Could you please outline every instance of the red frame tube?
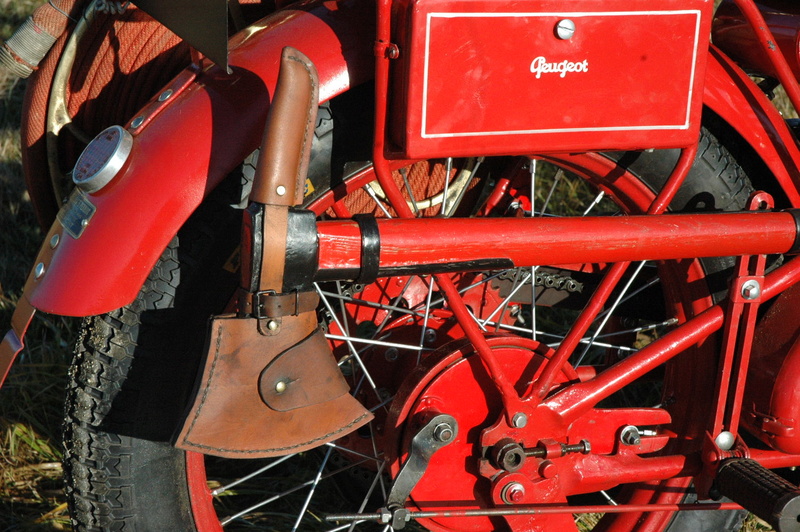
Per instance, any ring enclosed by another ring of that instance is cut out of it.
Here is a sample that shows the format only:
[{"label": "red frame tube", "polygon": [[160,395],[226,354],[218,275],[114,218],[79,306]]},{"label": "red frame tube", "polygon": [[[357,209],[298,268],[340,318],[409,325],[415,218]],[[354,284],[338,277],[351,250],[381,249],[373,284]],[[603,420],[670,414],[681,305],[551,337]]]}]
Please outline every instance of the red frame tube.
[{"label": "red frame tube", "polygon": [[[380,269],[386,273],[422,265],[430,271],[447,271],[448,265],[475,262],[478,269],[501,259],[518,267],[542,265],[678,259],[701,257],[787,253],[794,247],[797,233],[795,216],[787,212],[745,212],[735,213],[566,218],[419,219],[381,219],[377,221],[380,234]],[[361,235],[356,223],[348,219],[318,222],[320,279],[360,270]]]}]

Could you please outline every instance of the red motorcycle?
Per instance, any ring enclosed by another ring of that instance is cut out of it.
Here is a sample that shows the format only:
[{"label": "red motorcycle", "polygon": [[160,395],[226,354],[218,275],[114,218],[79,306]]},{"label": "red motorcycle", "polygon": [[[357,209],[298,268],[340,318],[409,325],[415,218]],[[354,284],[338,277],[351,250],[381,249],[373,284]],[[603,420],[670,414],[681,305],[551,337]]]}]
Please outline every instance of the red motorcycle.
[{"label": "red motorcycle", "polygon": [[716,10],[712,0],[378,0],[133,2],[53,0],[36,12],[0,50],[0,61],[29,80],[23,122],[23,158],[28,188],[41,223],[50,228],[0,349],[0,377],[8,374],[35,311],[85,318],[68,379],[64,433],[66,486],[75,530],[421,530],[444,531],[633,530],[737,530],[748,509],[779,530],[798,530],[800,491],[791,481],[800,462],[800,261],[800,153],[796,139],[800,123],[783,117],[772,101],[779,86],[800,109],[800,7],[785,0],[725,0]]}]

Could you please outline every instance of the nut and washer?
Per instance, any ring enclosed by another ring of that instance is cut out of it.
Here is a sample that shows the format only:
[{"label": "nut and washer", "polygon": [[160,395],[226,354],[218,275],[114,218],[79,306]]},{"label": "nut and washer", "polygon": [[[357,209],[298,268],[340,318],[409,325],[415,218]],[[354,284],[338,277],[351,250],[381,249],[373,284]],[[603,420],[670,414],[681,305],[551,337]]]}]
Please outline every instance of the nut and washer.
[{"label": "nut and washer", "polygon": [[454,431],[452,426],[448,423],[440,423],[435,427],[433,431],[433,435],[434,439],[438,441],[443,443],[448,442],[453,439],[454,435]]},{"label": "nut and washer", "polygon": [[526,493],[525,488],[520,482],[511,482],[504,487],[501,492],[501,498],[504,503],[509,505],[522,503]]}]

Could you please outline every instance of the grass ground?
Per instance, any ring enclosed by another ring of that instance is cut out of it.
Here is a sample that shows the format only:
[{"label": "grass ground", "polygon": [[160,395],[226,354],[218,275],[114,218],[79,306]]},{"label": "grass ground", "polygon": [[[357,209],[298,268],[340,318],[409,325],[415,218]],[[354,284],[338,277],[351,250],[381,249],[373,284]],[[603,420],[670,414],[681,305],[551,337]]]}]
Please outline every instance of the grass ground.
[{"label": "grass ground", "polygon": [[[68,322],[55,317],[39,316],[34,322],[29,338],[29,344],[0,392],[0,530],[41,531],[64,530],[69,528],[61,481],[59,434],[65,377],[73,329]],[[22,180],[18,130],[25,83],[0,70],[0,327],[5,331],[42,237]],[[6,38],[40,2],[36,0],[0,0],[0,38]]]},{"label": "grass ground", "polygon": [[[59,433],[62,415],[63,391],[67,366],[75,333],[75,323],[56,317],[38,315],[28,336],[28,345],[0,393],[0,532],[15,530],[37,532],[70,529],[61,484]],[[25,83],[10,77],[0,69],[0,334],[5,331],[42,237],[23,183],[20,159],[18,129]],[[5,39],[41,1],[39,0],[0,0],[0,39]],[[766,525],[751,517],[743,530],[750,532],[771,530]]]}]

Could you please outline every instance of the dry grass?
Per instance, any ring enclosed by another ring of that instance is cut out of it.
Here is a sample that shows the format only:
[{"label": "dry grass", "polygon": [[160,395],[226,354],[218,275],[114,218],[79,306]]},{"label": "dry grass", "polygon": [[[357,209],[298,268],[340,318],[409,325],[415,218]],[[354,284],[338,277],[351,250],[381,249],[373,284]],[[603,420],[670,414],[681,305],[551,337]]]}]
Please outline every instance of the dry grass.
[{"label": "dry grass", "polygon": [[[0,530],[41,531],[64,530],[69,528],[62,487],[59,443],[66,369],[72,341],[72,329],[67,321],[59,318],[42,316],[35,320],[28,338],[29,347],[22,353],[6,384],[0,391]],[[0,330],[6,331],[16,301],[20,295],[25,278],[40,244],[42,232],[38,226],[22,178],[18,128],[25,84],[0,69]],[[36,0],[0,0],[0,38],[6,38],[40,2]]]}]

